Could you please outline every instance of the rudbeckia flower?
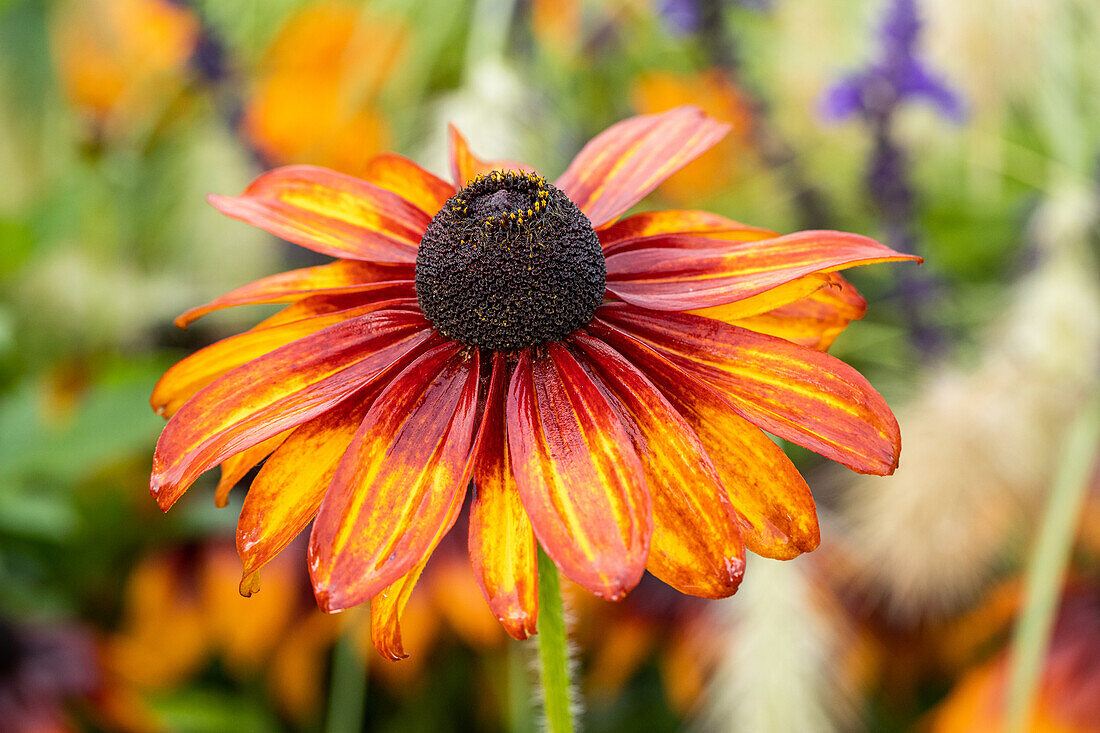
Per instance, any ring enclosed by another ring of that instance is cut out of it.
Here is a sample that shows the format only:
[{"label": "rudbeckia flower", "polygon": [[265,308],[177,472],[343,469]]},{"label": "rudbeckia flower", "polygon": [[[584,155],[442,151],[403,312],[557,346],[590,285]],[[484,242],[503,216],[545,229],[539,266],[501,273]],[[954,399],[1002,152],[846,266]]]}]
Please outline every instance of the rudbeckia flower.
[{"label": "rudbeckia flower", "polygon": [[363,180],[304,165],[277,169],[258,177],[240,197],[210,196],[217,209],[337,261],[260,279],[179,317],[181,327],[210,311],[243,304],[287,302],[291,305],[246,333],[213,344],[171,368],[154,389],[153,407],[170,418],[155,452],[150,491],[167,511],[201,473],[222,464],[222,491],[267,456],[244,501],[237,534],[245,594],[255,589],[259,570],[313,520],[307,561],[319,606],[331,612],[370,600],[374,643],[387,657],[403,656],[397,619],[428,557],[454,523],[472,481],[468,546],[477,581],[493,613],[517,639],[534,633],[537,610],[536,540],[565,576],[602,598],[621,599],[647,571],[682,592],[710,598],[730,596],[742,579],[746,548],[768,557],[791,558],[818,546],[819,534],[813,499],[803,478],[766,431],[862,472],[889,475],[897,465],[901,435],[886,402],[859,373],[821,350],[866,304],[835,271],[856,265],[912,258],[859,235],[817,230],[784,236],[701,211],[657,211],[619,218],[673,173],[718,142],[729,129],[693,107],[623,120],[591,140],[553,184],[521,164],[477,159],[452,127],[450,183],[397,155],[377,156]]}]

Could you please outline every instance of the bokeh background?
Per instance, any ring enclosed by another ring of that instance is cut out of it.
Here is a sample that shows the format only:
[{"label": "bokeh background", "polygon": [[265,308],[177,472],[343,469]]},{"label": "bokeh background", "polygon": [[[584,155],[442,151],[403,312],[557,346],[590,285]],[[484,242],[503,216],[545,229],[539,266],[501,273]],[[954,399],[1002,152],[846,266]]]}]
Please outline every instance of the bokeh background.
[{"label": "bokeh background", "polygon": [[893,478],[859,477],[797,448],[791,451],[818,498],[824,538],[820,550],[784,564],[753,557],[739,594],[724,602],[696,602],[648,579],[619,605],[570,591],[581,716],[587,731],[988,731],[1100,729],[1100,486],[1095,469],[1100,349],[1100,6],[1093,0],[399,0],[0,0],[0,731],[338,731],[386,731],[537,730],[529,645],[507,640],[475,589],[461,540],[441,547],[412,598],[403,625],[410,659],[392,664],[373,653],[361,613],[325,616],[312,604],[301,546],[284,552],[253,599],[240,598],[233,530],[247,480],[215,508],[216,475],[205,476],[166,517],[146,493],[152,447],[163,422],[147,406],[152,386],[165,367],[196,348],[252,325],[267,313],[261,307],[214,314],[183,332],[170,325],[176,314],[250,280],[313,261],[310,254],[215,213],[203,195],[236,192],[265,167],[303,161],[360,174],[373,154],[391,149],[443,174],[446,122],[456,122],[481,156],[523,159],[553,177],[590,136],[623,117],[691,103],[734,125],[729,138],[655,192],[643,207],[703,208],[770,229],[836,228],[864,233],[927,259],[923,266],[873,266],[850,273],[872,307],[830,350],[859,368],[893,405],[905,436],[901,467]]}]

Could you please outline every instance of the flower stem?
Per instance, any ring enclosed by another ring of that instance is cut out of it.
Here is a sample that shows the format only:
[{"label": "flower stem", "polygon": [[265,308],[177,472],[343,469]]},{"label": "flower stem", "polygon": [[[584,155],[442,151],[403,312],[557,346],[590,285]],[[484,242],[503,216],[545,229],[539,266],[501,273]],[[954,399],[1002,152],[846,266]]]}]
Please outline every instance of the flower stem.
[{"label": "flower stem", "polygon": [[1007,703],[1007,730],[1013,733],[1029,729],[1035,695],[1046,659],[1051,630],[1071,555],[1072,545],[1082,505],[1087,491],[1089,472],[1096,460],[1096,447],[1100,439],[1100,393],[1089,400],[1067,432],[1065,446],[1027,572],[1024,607],[1014,633]]},{"label": "flower stem", "polygon": [[364,615],[360,609],[353,609],[347,613],[342,633],[333,652],[329,702],[325,729],[326,733],[357,733],[362,730],[368,681],[366,661],[356,652],[355,636]]},{"label": "flower stem", "polygon": [[571,710],[568,646],[558,571],[552,560],[540,548],[538,561],[539,583],[539,611],[537,625],[540,668],[540,681],[542,688],[546,721],[546,730],[550,733],[571,733],[574,729]]}]

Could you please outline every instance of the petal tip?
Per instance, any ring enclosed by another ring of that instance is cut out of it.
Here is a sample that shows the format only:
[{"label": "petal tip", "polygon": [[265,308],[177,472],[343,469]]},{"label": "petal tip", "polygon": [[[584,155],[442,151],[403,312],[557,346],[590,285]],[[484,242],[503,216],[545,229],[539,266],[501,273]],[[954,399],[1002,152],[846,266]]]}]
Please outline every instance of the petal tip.
[{"label": "petal tip", "polygon": [[376,644],[376,648],[381,656],[391,662],[398,662],[403,660],[409,658],[409,654],[405,652],[400,643],[391,646],[385,643]]},{"label": "petal tip", "polygon": [[260,591],[260,575],[258,570],[249,571],[246,569],[242,576],[239,586],[239,594],[243,597],[247,598]]},{"label": "petal tip", "polygon": [[537,634],[537,620],[531,614],[520,614],[513,616],[497,616],[499,622],[510,636],[518,641],[523,641]]}]

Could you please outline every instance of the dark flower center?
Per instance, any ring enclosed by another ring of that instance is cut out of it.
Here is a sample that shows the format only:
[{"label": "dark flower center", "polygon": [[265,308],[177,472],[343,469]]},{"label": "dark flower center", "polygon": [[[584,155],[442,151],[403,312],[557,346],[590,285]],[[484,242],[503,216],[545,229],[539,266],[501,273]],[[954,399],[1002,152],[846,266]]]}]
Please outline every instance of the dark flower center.
[{"label": "dark flower center", "polygon": [[416,290],[419,304],[426,317],[448,338],[489,349],[519,349],[561,339],[590,322],[604,295],[606,270],[600,243],[588,219],[565,194],[535,174],[519,172],[495,172],[479,177],[447,201],[428,226],[420,244],[416,267]]}]

